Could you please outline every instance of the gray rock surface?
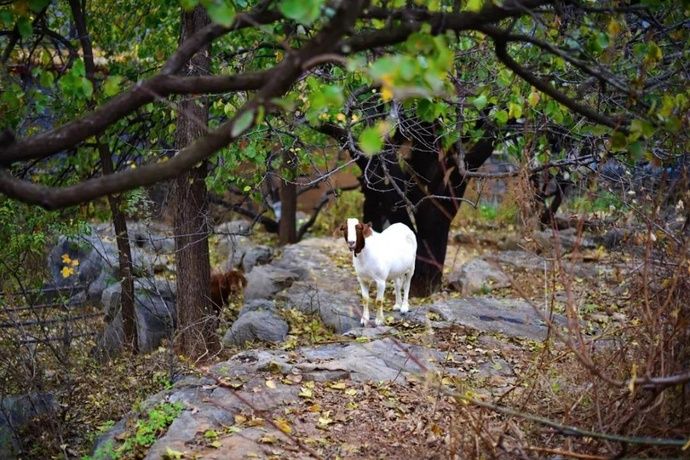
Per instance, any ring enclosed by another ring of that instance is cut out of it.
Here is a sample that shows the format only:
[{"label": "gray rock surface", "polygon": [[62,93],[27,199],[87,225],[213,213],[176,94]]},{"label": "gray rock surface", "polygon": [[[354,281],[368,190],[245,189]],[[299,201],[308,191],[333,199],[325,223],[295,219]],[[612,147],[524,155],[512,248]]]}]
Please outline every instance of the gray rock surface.
[{"label": "gray rock surface", "polygon": [[277,314],[271,311],[261,310],[257,310],[247,312],[239,317],[233,324],[231,328],[226,334],[223,339],[223,343],[227,346],[237,345],[242,346],[249,342],[281,342],[287,335],[289,327],[286,321]]},{"label": "gray rock surface", "polygon": [[[445,327],[451,324],[460,324],[480,331],[493,332],[498,332],[508,336],[540,340],[547,336],[548,328],[539,315],[530,304],[518,299],[504,299],[489,297],[472,297],[463,299],[454,299],[437,302],[429,306],[413,309],[409,315],[409,319],[422,323],[426,323],[430,312],[440,317],[440,321],[435,321],[434,327]],[[557,325],[565,325],[567,320],[561,315],[555,314],[552,321]],[[549,312],[544,312],[547,316]]]},{"label": "gray rock surface", "polygon": [[22,446],[21,440],[16,437],[16,433],[28,424],[34,417],[48,416],[59,409],[57,402],[52,394],[46,393],[37,393],[32,394],[13,396],[3,396],[0,402],[0,458],[7,459],[11,459],[18,458],[22,448],[26,448],[31,446]]},{"label": "gray rock surface", "polygon": [[280,291],[289,287],[293,282],[299,278],[298,274],[289,270],[272,265],[256,266],[251,272],[246,275],[247,281],[247,285],[244,291],[244,300],[265,299],[271,299]]},{"label": "gray rock surface", "polygon": [[[170,339],[174,333],[176,313],[175,308],[175,284],[168,279],[145,279],[135,281],[135,310],[138,344],[140,352],[149,352],[156,349],[164,338]],[[121,284],[114,284],[103,291],[101,301],[105,313],[106,325],[98,340],[100,351],[110,354],[115,354],[122,348],[124,336],[120,303],[121,293]]]},{"label": "gray rock surface", "polygon": [[448,283],[451,288],[462,293],[464,295],[469,295],[481,292],[487,290],[502,288],[510,286],[510,281],[507,275],[497,266],[488,262],[484,259],[478,258],[470,261],[448,276]]},{"label": "gray rock surface", "polygon": [[262,265],[270,263],[274,254],[272,248],[262,245],[250,247],[245,250],[242,260],[242,266],[245,273],[251,272],[254,267],[258,265]]}]

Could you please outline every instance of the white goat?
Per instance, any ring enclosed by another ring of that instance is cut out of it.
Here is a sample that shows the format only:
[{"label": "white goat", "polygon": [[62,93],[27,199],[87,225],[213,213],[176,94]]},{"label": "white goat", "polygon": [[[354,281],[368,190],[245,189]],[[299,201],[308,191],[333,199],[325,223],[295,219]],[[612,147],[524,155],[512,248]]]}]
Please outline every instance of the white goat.
[{"label": "white goat", "polygon": [[[361,289],[363,300],[363,308],[361,324],[366,325],[369,320],[369,282],[374,281],[377,287],[376,302],[378,310],[375,320],[377,326],[384,324],[383,307],[384,293],[387,279],[393,278],[396,301],[393,309],[405,313],[410,309],[408,300],[411,279],[414,273],[417,247],[416,237],[409,227],[401,223],[395,223],[380,233],[376,232],[367,224],[362,224],[355,218],[347,218],[347,224],[342,224],[341,229],[349,248],[353,253],[353,263]],[[400,293],[404,287],[404,296]]]}]

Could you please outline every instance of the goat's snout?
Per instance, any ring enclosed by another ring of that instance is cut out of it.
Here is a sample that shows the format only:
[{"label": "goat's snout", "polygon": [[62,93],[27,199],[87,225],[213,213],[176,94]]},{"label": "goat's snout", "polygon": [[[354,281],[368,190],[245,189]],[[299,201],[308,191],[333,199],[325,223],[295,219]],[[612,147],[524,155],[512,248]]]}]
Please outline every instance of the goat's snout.
[{"label": "goat's snout", "polygon": [[348,247],[350,251],[354,251],[356,246],[356,241],[347,241]]}]

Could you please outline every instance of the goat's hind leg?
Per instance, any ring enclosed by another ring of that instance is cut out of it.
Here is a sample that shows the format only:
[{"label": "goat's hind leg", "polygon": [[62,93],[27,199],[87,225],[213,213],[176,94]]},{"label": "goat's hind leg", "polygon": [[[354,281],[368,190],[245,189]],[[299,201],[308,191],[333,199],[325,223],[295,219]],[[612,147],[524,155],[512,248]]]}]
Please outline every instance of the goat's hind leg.
[{"label": "goat's hind leg", "polygon": [[376,302],[377,308],[377,314],[375,320],[376,326],[382,326],[385,322],[383,311],[383,307],[385,288],[386,283],[384,278],[383,282],[382,280],[376,280],[377,288]]},{"label": "goat's hind leg", "polygon": [[402,297],[402,291],[404,275],[402,276],[394,278],[395,303],[392,310],[396,311],[401,309]]},{"label": "goat's hind leg", "polygon": [[409,311],[409,293],[411,282],[412,277],[414,272],[414,267],[412,270],[405,274],[403,298],[402,307],[401,305],[400,312],[404,314]]}]

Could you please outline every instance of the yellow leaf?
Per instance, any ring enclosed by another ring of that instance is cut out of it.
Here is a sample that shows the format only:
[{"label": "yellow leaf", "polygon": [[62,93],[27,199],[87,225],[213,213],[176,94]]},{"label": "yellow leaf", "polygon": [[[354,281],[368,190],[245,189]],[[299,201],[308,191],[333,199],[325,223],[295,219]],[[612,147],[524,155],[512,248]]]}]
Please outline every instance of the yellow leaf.
[{"label": "yellow leaf", "polygon": [[330,388],[334,389],[343,390],[347,388],[347,384],[346,386],[345,382],[339,381],[341,382],[334,383],[330,383],[329,386]]},{"label": "yellow leaf", "polygon": [[345,394],[349,396],[353,396],[357,394],[359,392],[355,389],[353,388],[349,388],[345,390]]},{"label": "yellow leaf", "polygon": [[276,387],[276,383],[272,380],[268,379],[270,380],[266,380],[265,384],[268,388],[273,389],[277,388]]},{"label": "yellow leaf", "polygon": [[166,447],[166,452],[164,456],[165,459],[182,459],[184,454],[181,452],[176,450],[170,449],[172,448]]},{"label": "yellow leaf", "polygon": [[74,268],[70,267],[64,266],[61,271],[62,276],[63,278],[67,278],[74,274],[75,273]]},{"label": "yellow leaf", "polygon": [[333,420],[329,417],[330,415],[330,411],[325,411],[322,416],[318,418],[318,427],[323,428],[327,426],[333,422]]},{"label": "yellow leaf", "polygon": [[263,435],[259,440],[259,442],[267,444],[272,444],[276,443],[277,439],[275,436],[271,435]]},{"label": "yellow leaf", "polygon": [[315,413],[321,411],[321,406],[318,404],[314,404],[308,407],[308,411]]},{"label": "yellow leaf", "polygon": [[69,264],[71,260],[70,256],[66,253],[61,256],[61,257],[63,264]]},{"label": "yellow leaf", "polygon": [[275,424],[282,432],[287,434],[291,434],[293,430],[292,429],[289,423],[286,419],[282,418],[277,418],[279,419],[274,419]]},{"label": "yellow leaf", "polygon": [[313,391],[309,388],[302,386],[300,391],[299,396],[305,398],[309,398],[313,397]]},{"label": "yellow leaf", "polygon": [[540,100],[540,96],[539,92],[535,89],[533,88],[531,93],[529,94],[528,99],[528,103],[530,107],[534,107],[538,104]]},{"label": "yellow leaf", "polygon": [[78,266],[79,265],[79,261],[78,259],[74,259],[70,261],[71,266],[74,267]]},{"label": "yellow leaf", "polygon": [[608,34],[610,37],[614,37],[618,35],[619,34],[621,30],[621,26],[619,22],[614,18],[611,18],[611,19],[608,24],[607,29]]},{"label": "yellow leaf", "polygon": [[212,442],[209,445],[214,448],[220,448],[222,445],[220,441],[217,440]]},{"label": "yellow leaf", "polygon": [[236,425],[241,425],[247,421],[247,419],[245,416],[237,414],[237,415],[234,416],[234,420]]}]

